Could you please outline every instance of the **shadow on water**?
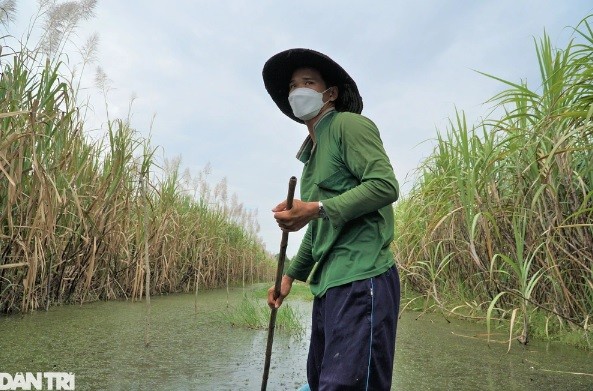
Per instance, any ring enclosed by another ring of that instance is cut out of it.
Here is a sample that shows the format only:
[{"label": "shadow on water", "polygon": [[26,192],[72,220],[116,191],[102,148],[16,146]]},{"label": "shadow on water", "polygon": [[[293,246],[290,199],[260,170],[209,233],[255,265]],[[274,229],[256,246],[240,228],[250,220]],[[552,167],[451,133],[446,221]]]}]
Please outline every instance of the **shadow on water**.
[{"label": "shadow on water", "polygon": [[[226,290],[201,292],[198,313],[194,313],[194,295],[174,295],[152,298],[151,347],[144,347],[145,303],[107,302],[51,308],[49,312],[39,312],[23,316],[0,317],[0,372],[73,372],[76,376],[76,390],[260,390],[262,377],[267,331],[231,327],[220,314],[226,309]],[[593,376],[569,374],[568,372],[593,373],[593,354],[579,350],[555,345],[535,343],[527,348],[517,345],[507,354],[505,344],[491,343],[489,347],[479,335],[485,331],[483,326],[460,321],[447,322],[442,316],[425,315],[416,320],[418,313],[405,313],[400,321],[397,348],[393,390],[593,390]],[[308,329],[304,336],[292,336],[276,330],[267,390],[296,390],[306,379],[305,367],[308,344]],[[295,302],[307,323],[310,302]],[[241,289],[231,291],[231,307],[243,298]]]}]

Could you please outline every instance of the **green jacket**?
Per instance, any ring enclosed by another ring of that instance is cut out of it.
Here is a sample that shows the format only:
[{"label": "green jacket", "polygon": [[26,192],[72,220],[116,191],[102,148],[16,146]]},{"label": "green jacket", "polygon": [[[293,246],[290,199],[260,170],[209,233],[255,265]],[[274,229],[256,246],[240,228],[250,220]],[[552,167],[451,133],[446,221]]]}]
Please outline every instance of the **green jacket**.
[{"label": "green jacket", "polygon": [[394,221],[392,203],[398,198],[399,187],[388,157],[385,151],[376,125],[366,117],[354,113],[330,111],[319,120],[315,127],[316,144],[308,136],[296,157],[304,163],[300,186],[301,200],[306,201],[322,201],[329,219],[317,219],[310,222],[297,254],[291,262],[286,274],[298,280],[309,281],[312,293],[319,297],[324,295],[328,288],[379,275],[394,265],[393,256],[389,247],[394,235]]}]

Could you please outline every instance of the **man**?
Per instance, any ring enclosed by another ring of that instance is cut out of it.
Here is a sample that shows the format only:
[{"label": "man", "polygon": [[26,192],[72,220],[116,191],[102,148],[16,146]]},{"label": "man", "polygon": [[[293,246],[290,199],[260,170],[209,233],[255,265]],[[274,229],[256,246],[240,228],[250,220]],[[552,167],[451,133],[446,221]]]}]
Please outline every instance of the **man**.
[{"label": "man", "polygon": [[274,55],[264,64],[263,77],[266,89],[282,112],[292,119],[307,126],[308,134],[296,157],[304,163],[300,184],[300,199],[294,199],[292,208],[286,211],[286,200],[273,209],[275,220],[284,232],[294,232],[308,225],[306,233],[297,253],[282,279],[280,296],[275,297],[274,286],[268,292],[268,305],[278,308],[289,293],[294,280],[308,281],[314,295],[311,338],[307,366],[307,377],[311,390],[389,390],[391,386],[400,291],[399,278],[390,248],[394,233],[393,203],[398,197],[399,187],[375,124],[361,114],[363,103],[355,82],[344,69],[324,54],[308,49],[291,49]]}]

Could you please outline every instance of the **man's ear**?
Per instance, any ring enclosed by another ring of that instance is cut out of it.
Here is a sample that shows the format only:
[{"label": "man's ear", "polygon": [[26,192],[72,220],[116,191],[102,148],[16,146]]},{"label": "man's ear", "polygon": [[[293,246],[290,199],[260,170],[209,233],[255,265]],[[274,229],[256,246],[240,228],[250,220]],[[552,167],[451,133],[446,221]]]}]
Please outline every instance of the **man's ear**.
[{"label": "man's ear", "polygon": [[339,92],[339,90],[337,86],[332,86],[330,90],[328,91],[330,94],[329,99],[334,102],[337,100]]}]

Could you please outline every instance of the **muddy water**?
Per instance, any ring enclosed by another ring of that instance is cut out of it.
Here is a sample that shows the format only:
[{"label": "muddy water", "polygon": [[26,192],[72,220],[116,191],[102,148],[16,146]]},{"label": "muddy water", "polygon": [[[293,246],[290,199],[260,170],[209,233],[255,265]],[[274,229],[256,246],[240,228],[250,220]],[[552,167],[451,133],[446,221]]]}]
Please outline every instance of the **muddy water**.
[{"label": "muddy water", "polygon": [[[193,295],[175,295],[152,298],[151,347],[144,347],[145,309],[144,303],[112,302],[60,307],[24,316],[0,317],[0,373],[33,372],[73,372],[76,378],[76,390],[260,390],[267,332],[232,327],[219,315],[227,306],[226,290],[200,293],[198,314],[194,310]],[[400,320],[393,390],[593,390],[593,376],[579,373],[593,374],[593,354],[552,344],[535,343],[526,349],[516,346],[507,354],[505,345],[496,343],[486,344],[480,335],[484,327],[460,321],[447,322],[442,316],[425,315],[417,319],[418,313],[405,313]],[[295,390],[306,381],[305,364],[308,344],[306,331],[302,337],[276,332],[268,390]],[[295,302],[294,306],[300,311],[306,324],[310,302]],[[230,306],[242,298],[242,289],[231,291]]]}]

